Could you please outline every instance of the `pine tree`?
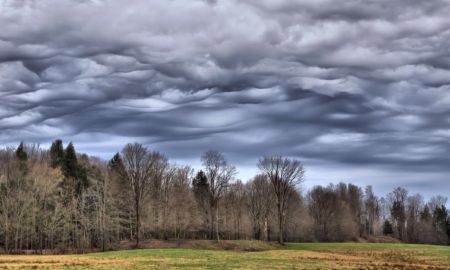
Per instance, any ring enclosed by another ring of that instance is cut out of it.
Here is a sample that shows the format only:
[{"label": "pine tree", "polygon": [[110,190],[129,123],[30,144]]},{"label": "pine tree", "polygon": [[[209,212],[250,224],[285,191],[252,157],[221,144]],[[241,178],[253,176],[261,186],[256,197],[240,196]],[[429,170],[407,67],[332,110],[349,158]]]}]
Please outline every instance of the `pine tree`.
[{"label": "pine tree", "polygon": [[[205,228],[212,226],[210,218],[211,211],[210,207],[209,186],[208,180],[206,176],[201,169],[196,175],[192,181],[192,185],[194,197],[200,210]],[[211,239],[212,237],[212,232],[209,232]]]},{"label": "pine tree", "polygon": [[64,158],[64,151],[63,144],[62,140],[58,139],[52,143],[52,144],[50,148],[50,164],[52,168],[55,168],[61,166]]},{"label": "pine tree", "polygon": [[449,213],[445,206],[441,205],[440,207],[436,205],[435,211],[434,209],[433,216],[435,225],[438,232],[447,237],[450,237],[448,229],[449,219]]},{"label": "pine tree", "polygon": [[206,199],[206,197],[208,194],[209,187],[208,180],[206,176],[202,170],[200,170],[195,177],[192,182],[193,190],[195,196],[198,201],[202,201]]},{"label": "pine tree", "polygon": [[122,177],[126,174],[124,165],[121,157],[119,153],[116,153],[110,161],[109,160],[108,166],[111,171],[118,175]]},{"label": "pine tree", "polygon": [[72,143],[69,143],[64,152],[64,157],[62,161],[62,171],[65,178],[64,183],[65,187],[70,189],[69,192],[74,192],[76,196],[79,196],[86,187],[88,187],[88,181],[86,169],[81,166],[78,161],[75,149]]},{"label": "pine tree", "polygon": [[18,160],[23,161],[27,161],[28,157],[28,156],[25,150],[25,146],[24,146],[23,142],[21,142],[16,150],[15,154]]},{"label": "pine tree", "polygon": [[18,165],[19,165],[20,176],[21,174],[20,179],[23,180],[25,179],[26,174],[28,174],[28,164],[27,166],[28,155],[27,153],[24,145],[22,141],[17,148],[15,152],[15,155],[18,161],[19,161]]}]

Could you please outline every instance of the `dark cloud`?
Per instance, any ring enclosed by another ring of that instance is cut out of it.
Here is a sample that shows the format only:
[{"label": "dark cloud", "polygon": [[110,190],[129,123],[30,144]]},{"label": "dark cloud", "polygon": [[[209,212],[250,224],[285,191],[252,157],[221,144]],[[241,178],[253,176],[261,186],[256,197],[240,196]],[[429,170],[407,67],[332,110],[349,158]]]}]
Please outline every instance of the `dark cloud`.
[{"label": "dark cloud", "polygon": [[[223,151],[244,171],[253,173],[258,155],[283,154],[301,158],[308,167],[308,185],[323,181],[349,180],[378,187],[384,192],[396,185],[404,185],[418,191],[427,185],[430,196],[434,192],[449,196],[450,184],[445,179],[450,172],[450,95],[449,6],[445,1],[381,0],[336,2],[329,0],[310,1],[266,0],[226,1],[150,1],[146,0],[36,1],[8,1],[0,3],[0,144],[10,145],[22,140],[46,144],[58,137],[75,142],[81,150],[107,158],[127,142],[140,141],[167,153],[172,159],[193,162],[205,150],[213,148]],[[242,173],[241,177],[249,177],[251,173]]]}]

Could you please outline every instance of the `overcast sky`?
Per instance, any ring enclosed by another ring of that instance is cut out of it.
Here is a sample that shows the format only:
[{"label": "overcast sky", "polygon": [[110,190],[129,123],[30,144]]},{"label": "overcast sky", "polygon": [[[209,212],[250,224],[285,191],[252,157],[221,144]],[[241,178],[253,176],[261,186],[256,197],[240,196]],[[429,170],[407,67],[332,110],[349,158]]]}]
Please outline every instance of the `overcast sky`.
[{"label": "overcast sky", "polygon": [[280,154],[301,159],[307,171],[304,187],[341,181],[373,186],[378,194],[383,195],[399,185],[428,196],[440,194],[450,196],[450,5],[448,1],[386,0],[219,0],[215,1],[187,0],[84,0],[20,0],[0,0],[0,145],[16,145],[19,141],[40,143],[45,147],[56,138],[74,142],[77,150],[108,159],[128,142],[140,142],[164,153],[173,161],[199,166],[199,155],[209,149],[220,150],[240,170],[238,177],[246,180],[256,173],[256,161],[261,155]]}]

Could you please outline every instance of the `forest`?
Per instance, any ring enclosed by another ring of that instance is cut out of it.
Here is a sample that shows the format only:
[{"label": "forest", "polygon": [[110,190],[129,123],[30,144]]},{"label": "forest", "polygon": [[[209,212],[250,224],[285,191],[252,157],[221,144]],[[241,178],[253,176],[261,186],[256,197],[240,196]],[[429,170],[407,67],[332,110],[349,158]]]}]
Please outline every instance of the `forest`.
[{"label": "forest", "polygon": [[260,173],[245,182],[236,178],[236,168],[218,151],[207,151],[200,157],[203,167],[196,172],[191,166],[171,163],[164,154],[137,143],[129,143],[108,161],[76,152],[74,144],[68,143],[65,147],[62,140],[55,140],[49,149],[42,149],[39,145],[20,143],[17,147],[0,149],[0,247],[4,253],[20,253],[25,251],[43,253],[50,250],[58,253],[114,250],[119,243],[128,242],[139,248],[143,241],[154,239],[170,240],[195,239],[255,239],[267,241],[290,242],[316,242],[373,241],[385,237],[408,243],[424,243],[448,245],[450,236],[450,215],[446,207],[447,198],[437,195],[426,200],[419,194],[411,194],[404,188],[398,187],[382,197],[376,196],[371,186],[360,187],[350,183],[331,184],[327,186],[315,186],[309,190],[302,190],[305,170],[300,160],[279,156],[262,156],[256,165]]}]

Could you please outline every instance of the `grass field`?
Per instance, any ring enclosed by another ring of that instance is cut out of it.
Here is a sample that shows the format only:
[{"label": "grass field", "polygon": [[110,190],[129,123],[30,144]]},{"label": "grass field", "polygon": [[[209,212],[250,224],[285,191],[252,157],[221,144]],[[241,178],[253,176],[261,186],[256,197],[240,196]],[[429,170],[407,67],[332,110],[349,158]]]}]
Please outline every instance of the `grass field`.
[{"label": "grass field", "polygon": [[399,269],[450,269],[450,247],[422,245],[392,244],[340,243],[292,243],[283,248],[275,248],[270,250],[255,252],[244,252],[216,250],[186,249],[148,249],[119,251],[81,255],[33,256],[18,255],[14,256],[0,255],[0,269],[142,269],[282,269]]}]

